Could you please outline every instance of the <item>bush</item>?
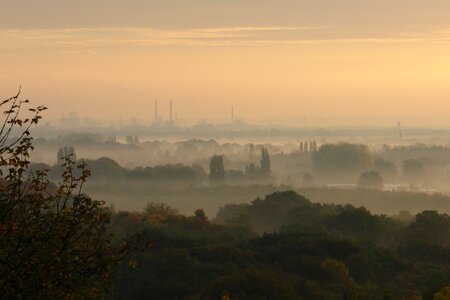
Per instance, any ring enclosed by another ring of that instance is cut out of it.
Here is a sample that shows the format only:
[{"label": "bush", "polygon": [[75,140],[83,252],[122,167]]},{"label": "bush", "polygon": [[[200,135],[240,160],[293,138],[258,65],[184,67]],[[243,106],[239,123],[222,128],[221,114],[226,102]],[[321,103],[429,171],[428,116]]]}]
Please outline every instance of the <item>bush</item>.
[{"label": "bush", "polygon": [[[93,200],[82,193],[82,188],[89,174],[85,164],[76,165],[66,156],[61,181],[57,186],[50,184],[46,170],[30,170],[29,154],[33,148],[30,128],[41,120],[41,114],[46,108],[42,106],[27,109],[31,116],[22,119],[21,114],[29,100],[19,100],[20,91],[17,95],[1,102],[0,107],[4,108],[0,139],[0,275],[0,298],[5,299],[20,299],[27,298],[42,299],[97,298],[109,291],[113,281],[113,271],[115,266],[128,251],[126,245],[116,252],[111,245],[111,236],[105,232],[110,219],[110,214],[102,201]],[[74,175],[76,170],[79,176]]]}]

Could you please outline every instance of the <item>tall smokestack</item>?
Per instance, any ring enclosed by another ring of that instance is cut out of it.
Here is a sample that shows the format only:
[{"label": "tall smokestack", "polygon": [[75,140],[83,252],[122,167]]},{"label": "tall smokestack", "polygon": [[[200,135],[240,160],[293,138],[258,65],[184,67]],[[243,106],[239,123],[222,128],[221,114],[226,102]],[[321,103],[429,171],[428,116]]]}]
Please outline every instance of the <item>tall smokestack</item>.
[{"label": "tall smokestack", "polygon": [[172,104],[172,100],[170,100],[170,123],[173,123],[173,110],[172,107],[173,109]]}]

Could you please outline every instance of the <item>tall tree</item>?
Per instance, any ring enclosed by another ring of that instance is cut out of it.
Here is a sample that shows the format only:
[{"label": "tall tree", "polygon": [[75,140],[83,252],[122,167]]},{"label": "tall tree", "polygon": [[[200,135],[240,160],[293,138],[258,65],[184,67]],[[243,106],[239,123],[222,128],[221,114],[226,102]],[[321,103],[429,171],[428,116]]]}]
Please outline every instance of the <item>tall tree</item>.
[{"label": "tall tree", "polygon": [[57,163],[61,165],[64,164],[67,157],[70,157],[71,160],[75,162],[77,161],[76,154],[75,150],[73,146],[63,146],[65,147],[61,147],[58,149],[57,158]]},{"label": "tall tree", "polygon": [[270,157],[268,149],[264,148],[262,148],[261,151],[261,164],[260,171],[263,176],[266,177],[270,176],[271,172],[271,168]]},{"label": "tall tree", "polygon": [[215,155],[211,158],[209,167],[210,169],[209,177],[211,181],[223,181],[225,178],[225,170],[223,160],[223,156],[221,155]]}]

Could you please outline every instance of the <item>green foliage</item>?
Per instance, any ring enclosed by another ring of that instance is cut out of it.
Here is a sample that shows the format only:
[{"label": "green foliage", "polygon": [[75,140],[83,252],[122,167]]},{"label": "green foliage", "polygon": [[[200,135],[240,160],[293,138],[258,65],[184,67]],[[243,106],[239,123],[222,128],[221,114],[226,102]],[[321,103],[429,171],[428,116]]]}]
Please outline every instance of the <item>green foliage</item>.
[{"label": "green foliage", "polygon": [[353,281],[350,277],[349,275],[349,271],[346,265],[343,263],[335,259],[325,259],[321,264],[321,266],[328,274],[333,282],[340,285],[347,286],[353,285]]},{"label": "green foliage", "polygon": [[381,175],[387,179],[391,180],[395,180],[395,178],[397,174],[397,169],[394,163],[383,158],[379,157],[377,157],[374,162],[374,169],[380,173]]},{"label": "green foliage", "polygon": [[139,137],[136,135],[132,136],[134,135],[130,135],[126,137],[126,143],[129,145],[138,145],[139,143]]},{"label": "green foliage", "polygon": [[121,167],[117,162],[109,158],[103,157],[96,160],[90,160],[86,161],[92,173],[94,179],[101,178],[122,178],[125,174],[126,170]]},{"label": "green foliage", "polygon": [[197,209],[194,213],[195,217],[199,220],[203,222],[206,222],[208,220],[205,213],[203,209]]},{"label": "green foliage", "polygon": [[266,181],[271,178],[271,173],[272,175],[270,156],[269,152],[267,148],[262,148],[261,150],[261,154],[260,165],[258,166],[254,163],[253,162],[248,164],[245,169],[246,180],[255,181]]},{"label": "green foliage", "polygon": [[397,214],[401,211],[408,211],[413,214],[421,212],[425,210],[435,210],[443,212],[450,213],[450,197],[440,193],[421,193],[406,191],[398,191],[350,189],[334,188],[302,188],[295,191],[317,203],[339,204],[343,205],[350,204],[357,207],[364,206],[373,213],[393,215]]},{"label": "green foliage", "polygon": [[245,171],[246,176],[250,178],[256,178],[258,176],[259,170],[259,168],[253,163],[251,163],[247,165]]},{"label": "green foliage", "polygon": [[415,241],[423,243],[434,244],[441,245],[446,247],[450,247],[450,217],[446,214],[440,214],[435,211],[424,211],[416,216],[415,222],[410,225],[408,229],[408,237],[410,241]]},{"label": "green foliage", "polygon": [[[314,204],[307,199],[293,192],[282,192],[269,195],[263,200],[258,198],[250,204],[232,205],[227,205],[219,210],[215,221],[225,224],[235,224],[237,220],[246,220],[248,226],[257,233],[281,231],[313,230],[315,232],[328,232],[334,235],[365,240],[387,246],[391,246],[402,228],[400,221],[382,216],[373,215],[363,207],[357,208],[350,205],[342,206],[338,205]],[[388,230],[391,234],[385,234]]]},{"label": "green foliage", "polygon": [[[155,299],[220,299],[225,295],[227,299],[417,299],[431,299],[450,279],[450,249],[445,238],[448,233],[448,216],[430,212],[420,213],[412,223],[404,224],[385,216],[372,215],[367,209],[349,206],[321,205],[312,203],[307,199],[293,192],[278,192],[244,205],[228,205],[221,210],[215,221],[226,225],[219,225],[206,219],[203,212],[197,209],[193,217],[173,214],[156,222],[151,222],[140,213],[134,218],[143,228],[148,240],[152,240],[152,250],[136,255],[136,270],[122,265],[120,269],[122,275],[117,283],[117,294],[119,299],[144,299],[150,295]],[[114,216],[114,231],[126,225],[120,213]],[[259,232],[272,232],[256,236],[250,232],[249,228]],[[424,235],[425,228],[430,228],[430,234]]]},{"label": "green foliage", "polygon": [[238,273],[226,275],[218,278],[210,282],[203,290],[203,291],[191,297],[190,299],[219,299],[220,297],[221,290],[226,290],[231,298],[232,299],[264,299],[268,300],[275,299],[285,300],[292,299],[299,299],[300,295],[296,290],[296,285],[289,281],[295,281],[295,279],[290,278],[289,274],[281,272],[275,272],[272,270],[266,270],[250,269]]},{"label": "green foliage", "polygon": [[214,182],[221,181],[225,180],[225,170],[223,160],[223,156],[219,155],[215,155],[211,158],[209,166],[210,171],[209,176],[210,180]]},{"label": "green foliage", "polygon": [[58,164],[62,165],[63,164],[65,163],[65,158],[70,157],[75,163],[76,161],[76,155],[75,150],[73,146],[66,146],[58,149],[57,160]]},{"label": "green foliage", "polygon": [[420,181],[424,178],[425,174],[425,168],[423,164],[419,160],[413,159],[407,159],[409,160],[404,160],[403,163],[402,167],[404,179],[409,183],[415,184],[420,183]]},{"label": "green foliage", "polygon": [[[207,177],[206,173],[200,165],[187,166],[180,164],[173,164],[159,165],[151,167],[137,167],[132,170],[122,167],[114,160],[106,157],[102,157],[95,160],[84,160],[85,163],[88,164],[92,174],[90,181],[101,182],[110,182],[113,180],[117,181],[123,184],[129,184],[132,182],[145,182],[151,184],[159,185],[166,182],[169,183],[177,182],[179,184],[183,182],[189,183],[202,182]],[[50,168],[49,174],[53,180],[58,178],[63,169],[60,163]],[[58,151],[62,153],[66,152]]]},{"label": "green foliage", "polygon": [[312,160],[314,169],[323,172],[338,172],[361,171],[365,170],[371,167],[373,159],[369,149],[366,145],[342,143],[337,144],[330,144],[322,145],[317,152],[312,153]]},{"label": "green foliage", "polygon": [[[266,226],[271,226],[271,231],[279,231],[283,235],[289,236],[289,243],[294,243],[299,237],[303,240],[294,247],[304,259],[294,264],[294,252],[290,252],[284,243],[279,244],[284,238],[266,235],[273,248],[270,261],[280,267],[281,256],[290,261],[283,270],[303,270],[309,279],[318,280],[323,277],[313,263],[321,254],[328,263],[320,266],[326,269],[331,279],[329,287],[346,295],[352,299],[366,299],[367,295],[377,295],[377,290],[370,287],[375,285],[389,293],[393,298],[400,297],[411,298],[421,294],[428,300],[443,285],[450,280],[450,220],[450,216],[432,211],[426,211],[417,215],[415,219],[406,224],[384,216],[373,215],[364,208],[355,208],[351,206],[321,205],[311,203],[307,200],[302,201],[291,192],[268,195],[265,200],[256,199],[252,204],[226,206],[219,213],[217,219],[226,224],[235,218],[248,218],[250,228],[259,232],[268,231]],[[394,280],[392,284],[386,284],[385,275]],[[285,210],[278,209],[276,203],[281,207],[291,207]],[[340,262],[348,267],[348,273]],[[344,239],[339,243],[336,238]],[[341,271],[330,271],[330,268]],[[289,204],[290,200],[298,198]],[[339,280],[335,278],[348,278]]]},{"label": "green foliage", "polygon": [[383,188],[383,179],[380,174],[376,171],[369,171],[361,174],[357,184],[358,188],[365,189],[369,189],[382,190]]},{"label": "green foliage", "polygon": [[261,164],[260,171],[264,177],[269,177],[271,173],[271,170],[270,157],[268,149],[264,148],[262,148],[261,151]]},{"label": "green foliage", "polygon": [[163,203],[159,202],[152,202],[147,204],[147,205],[144,209],[143,217],[147,219],[150,223],[157,223],[167,219],[170,217],[178,215],[178,211],[167,205]]},{"label": "green foliage", "polygon": [[148,181],[153,181],[159,183],[166,181],[185,181],[189,182],[202,181],[206,177],[206,173],[201,167],[197,165],[191,166],[186,166],[179,164],[168,164],[159,166],[140,168],[136,168],[127,175],[131,180],[142,179]]},{"label": "green foliage", "polygon": [[450,286],[446,286],[448,287],[444,287],[440,290],[434,294],[433,300],[446,300],[450,299]]},{"label": "green foliage", "polygon": [[265,199],[256,198],[251,204],[242,204],[238,205],[234,204],[229,204],[220,209],[217,214],[216,221],[222,223],[232,223],[243,216],[247,218],[254,230],[259,233],[269,232],[273,232],[279,229],[286,221],[286,213],[297,207],[308,206],[312,204],[305,198],[293,192],[287,192],[283,193],[274,193],[265,197]]}]

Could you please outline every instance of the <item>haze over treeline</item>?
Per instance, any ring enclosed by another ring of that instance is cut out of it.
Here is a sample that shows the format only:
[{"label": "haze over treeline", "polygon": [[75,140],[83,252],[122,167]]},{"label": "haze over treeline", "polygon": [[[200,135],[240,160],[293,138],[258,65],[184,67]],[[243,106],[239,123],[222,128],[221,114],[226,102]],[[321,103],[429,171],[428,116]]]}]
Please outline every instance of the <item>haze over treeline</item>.
[{"label": "haze over treeline", "polygon": [[284,142],[269,142],[277,137],[265,136],[265,142],[250,142],[257,138],[243,137],[234,142],[200,138],[168,140],[151,139],[141,140],[140,135],[128,135],[118,140],[116,136],[81,133],[71,133],[52,138],[40,138],[35,141],[36,149],[31,156],[34,168],[49,168],[51,179],[56,180],[61,173],[64,161],[59,158],[69,155],[78,162],[87,162],[91,175],[85,190],[119,209],[138,211],[149,201],[161,201],[186,214],[201,206],[209,216],[214,216],[222,206],[231,203],[246,203],[250,199],[263,196],[273,191],[295,190],[317,202],[361,205],[374,212],[394,215],[404,211],[416,213],[426,209],[433,209],[442,212],[450,212],[450,199],[447,195],[450,190],[450,146],[443,137],[438,145],[436,137],[425,143],[416,142],[430,137],[418,136],[413,139],[396,136],[386,137],[363,137],[355,134],[352,139],[336,136],[307,136],[297,140],[292,137],[284,137]]}]

